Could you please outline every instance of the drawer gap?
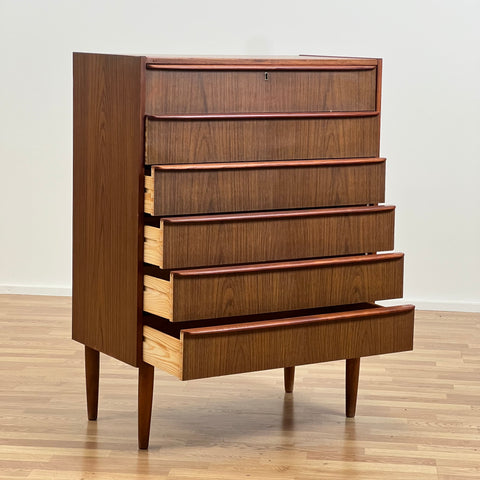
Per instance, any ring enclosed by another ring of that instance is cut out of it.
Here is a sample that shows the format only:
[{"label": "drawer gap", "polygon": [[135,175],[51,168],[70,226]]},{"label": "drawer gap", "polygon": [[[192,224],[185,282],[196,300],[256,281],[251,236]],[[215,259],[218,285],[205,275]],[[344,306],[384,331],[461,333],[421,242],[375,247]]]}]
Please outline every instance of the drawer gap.
[{"label": "drawer gap", "polygon": [[[377,309],[382,307],[373,303],[361,303],[357,304],[345,305],[280,312],[272,312],[256,315],[249,315],[211,319],[206,319],[201,321],[201,328],[206,327],[211,327],[254,323],[263,322],[271,323],[279,319],[287,324],[289,320],[295,317],[302,317],[314,316],[344,312],[353,312],[358,310],[371,309]],[[159,316],[148,314],[144,314],[144,324],[176,338],[180,339],[182,330],[191,329],[199,329],[199,321],[172,322]]]}]

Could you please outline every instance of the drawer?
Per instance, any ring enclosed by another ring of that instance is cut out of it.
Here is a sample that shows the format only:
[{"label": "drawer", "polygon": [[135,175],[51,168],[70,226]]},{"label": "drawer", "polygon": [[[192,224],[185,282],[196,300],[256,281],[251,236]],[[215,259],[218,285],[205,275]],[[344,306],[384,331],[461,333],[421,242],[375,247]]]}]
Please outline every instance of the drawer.
[{"label": "drawer", "polygon": [[380,158],[361,159],[225,163],[221,164],[165,165],[151,167],[151,175],[145,176],[145,212],[156,216],[229,212],[239,212],[281,209],[312,208],[328,206],[357,205],[375,204],[384,202],[385,180],[385,160]]},{"label": "drawer", "polygon": [[145,325],[143,331],[143,360],[183,380],[278,368],[411,350],[413,346],[414,307],[410,305],[390,307],[381,307],[371,304],[345,306],[340,309],[320,309],[305,316],[279,315],[269,315],[257,321],[257,317],[231,319],[226,323],[216,323],[195,328],[190,325],[173,324],[167,325],[159,319],[146,320],[149,325]]},{"label": "drawer", "polygon": [[286,115],[213,115],[204,116],[174,115],[146,117],[146,138],[145,161],[147,165],[158,164],[170,164],[282,160],[369,157],[379,157],[379,133],[380,119],[378,114],[360,114],[356,112],[339,116],[330,113],[320,116],[320,114]]},{"label": "drawer", "polygon": [[375,301],[403,297],[403,254],[391,253],[296,261],[181,270],[164,271],[154,267],[145,269],[144,284],[144,311],[175,321],[182,321],[245,315]]},{"label": "drawer", "polygon": [[394,213],[395,207],[391,206],[340,208],[263,212],[240,214],[223,214],[204,216],[166,217],[153,222],[157,226],[145,225],[144,261],[164,269],[173,269],[206,266],[236,264],[346,255],[392,250],[394,239]]},{"label": "drawer", "polygon": [[360,66],[339,70],[269,70],[267,66],[260,70],[203,70],[167,69],[163,65],[146,71],[146,114],[209,113],[287,112],[352,111],[376,110],[376,68],[372,66]]}]

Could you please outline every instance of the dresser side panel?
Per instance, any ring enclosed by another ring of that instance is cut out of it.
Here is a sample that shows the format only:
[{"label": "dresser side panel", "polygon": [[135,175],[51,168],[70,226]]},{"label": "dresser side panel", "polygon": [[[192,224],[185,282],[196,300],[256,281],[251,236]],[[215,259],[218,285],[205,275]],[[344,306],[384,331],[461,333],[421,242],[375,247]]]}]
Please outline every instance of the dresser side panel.
[{"label": "dresser side panel", "polygon": [[141,355],[142,266],[143,246],[143,129],[143,77],[144,59],[139,57],[87,54],[73,54],[74,78],[73,255],[73,339],[132,365],[138,365]]}]

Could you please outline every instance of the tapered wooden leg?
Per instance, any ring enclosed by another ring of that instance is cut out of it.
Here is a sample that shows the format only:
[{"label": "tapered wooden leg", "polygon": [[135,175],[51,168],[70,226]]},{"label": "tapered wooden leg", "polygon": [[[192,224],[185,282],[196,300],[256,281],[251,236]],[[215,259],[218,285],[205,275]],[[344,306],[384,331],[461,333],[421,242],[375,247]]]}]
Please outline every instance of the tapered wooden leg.
[{"label": "tapered wooden leg", "polygon": [[346,416],[350,418],[355,416],[357,399],[358,385],[359,380],[360,358],[355,358],[351,359],[347,359],[346,362]]},{"label": "tapered wooden leg", "polygon": [[293,392],[294,383],[295,371],[295,366],[291,366],[293,367],[288,367],[284,368],[284,382],[285,390],[288,394]]},{"label": "tapered wooden leg", "polygon": [[85,362],[86,384],[87,408],[88,420],[97,420],[98,406],[99,378],[99,351],[93,349],[89,347],[85,346]]},{"label": "tapered wooden leg", "polygon": [[142,364],[139,368],[138,397],[138,443],[140,449],[147,449],[149,444],[149,439],[151,418],[153,394],[154,378],[154,367],[147,364]]}]

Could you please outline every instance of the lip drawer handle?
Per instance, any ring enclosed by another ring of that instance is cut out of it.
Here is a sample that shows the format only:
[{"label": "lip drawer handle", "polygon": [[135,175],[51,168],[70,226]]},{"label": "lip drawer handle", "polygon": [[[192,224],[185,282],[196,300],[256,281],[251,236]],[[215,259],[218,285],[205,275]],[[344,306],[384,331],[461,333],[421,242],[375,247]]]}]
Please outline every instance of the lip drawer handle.
[{"label": "lip drawer handle", "polygon": [[208,114],[180,114],[158,115],[147,115],[148,120],[167,120],[171,121],[192,120],[237,120],[268,119],[298,119],[321,118],[342,118],[365,117],[373,117],[379,115],[380,111],[326,111],[324,112],[270,112],[234,114],[230,113]]},{"label": "lip drawer handle", "polygon": [[284,65],[272,63],[267,65],[263,64],[229,64],[225,63],[211,64],[201,64],[189,63],[181,64],[151,63],[146,63],[146,70],[188,70],[211,71],[253,71],[264,70],[266,66],[270,71],[294,71],[292,72],[303,71],[364,71],[375,70],[378,66],[373,64],[367,65],[344,65],[327,64],[323,65],[301,64]]}]

